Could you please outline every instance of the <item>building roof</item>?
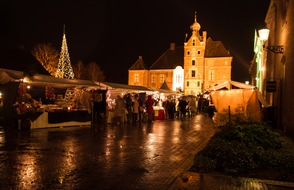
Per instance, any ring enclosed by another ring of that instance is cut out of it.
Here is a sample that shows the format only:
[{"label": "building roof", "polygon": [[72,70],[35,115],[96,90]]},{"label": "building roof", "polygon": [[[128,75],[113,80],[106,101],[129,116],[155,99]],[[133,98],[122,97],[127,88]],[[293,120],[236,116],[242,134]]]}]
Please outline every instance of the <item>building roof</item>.
[{"label": "building roof", "polygon": [[[178,66],[184,67],[184,47],[182,46],[177,46],[176,47],[174,43],[171,43],[169,49],[165,52],[150,66],[149,70],[171,69],[175,69]],[[231,57],[230,52],[226,49],[221,41],[214,41],[209,37],[206,41],[205,58],[218,57]],[[129,70],[148,70],[148,69],[142,59],[142,56],[139,56],[139,58]]]},{"label": "building roof", "polygon": [[184,62],[183,64],[184,50],[183,46],[176,46],[173,44],[170,45],[172,46],[151,65],[150,70],[167,69],[174,69],[178,66],[182,66],[183,68]]},{"label": "building roof", "polygon": [[135,62],[129,70],[147,70],[147,67],[142,58],[142,56],[139,56],[138,60]]},{"label": "building roof", "polygon": [[205,58],[212,57],[227,57],[231,56],[229,51],[226,49],[221,41],[213,41],[210,37],[206,40],[205,57]]}]

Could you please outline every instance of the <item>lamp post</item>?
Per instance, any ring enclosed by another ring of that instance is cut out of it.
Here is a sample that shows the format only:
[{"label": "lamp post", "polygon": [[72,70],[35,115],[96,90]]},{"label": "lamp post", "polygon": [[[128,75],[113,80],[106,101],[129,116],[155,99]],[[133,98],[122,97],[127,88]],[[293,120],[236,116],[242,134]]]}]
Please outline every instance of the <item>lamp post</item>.
[{"label": "lamp post", "polygon": [[[265,47],[265,44],[263,44],[263,46],[264,48],[269,50],[275,53],[276,54],[283,54],[284,47],[282,45],[278,45]],[[264,42],[268,40],[270,30],[268,29],[261,29],[258,31],[260,39]]]},{"label": "lamp post", "polygon": [[[262,40],[263,44],[263,49],[269,50],[274,53],[277,54],[283,54],[284,48],[285,47],[281,45],[267,46],[266,48],[265,43],[268,39],[270,30],[268,29],[262,29],[258,31],[260,39]],[[273,105],[274,99],[273,95],[274,96],[273,92],[277,91],[276,90],[275,72],[275,64],[273,64],[272,69],[271,76],[272,80],[271,81],[267,81],[266,90],[266,92],[269,92],[270,105]],[[276,56],[273,58],[276,59]]]}]

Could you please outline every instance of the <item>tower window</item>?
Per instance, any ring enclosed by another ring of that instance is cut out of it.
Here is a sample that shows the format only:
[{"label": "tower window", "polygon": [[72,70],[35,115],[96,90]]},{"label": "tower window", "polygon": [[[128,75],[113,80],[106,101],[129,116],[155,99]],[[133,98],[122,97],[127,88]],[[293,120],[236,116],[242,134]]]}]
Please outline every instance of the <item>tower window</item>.
[{"label": "tower window", "polygon": [[187,55],[190,55],[190,51],[187,51]]},{"label": "tower window", "polygon": [[192,65],[195,66],[196,61],[194,60],[192,60]]},{"label": "tower window", "polygon": [[201,52],[200,51],[199,49],[197,52],[199,56]]},{"label": "tower window", "polygon": [[192,45],[195,46],[195,39],[193,39],[193,41]]},{"label": "tower window", "polygon": [[197,87],[200,87],[200,81],[197,81]]},{"label": "tower window", "polygon": [[194,77],[196,76],[196,74],[195,70],[192,70],[191,72],[191,76]]}]

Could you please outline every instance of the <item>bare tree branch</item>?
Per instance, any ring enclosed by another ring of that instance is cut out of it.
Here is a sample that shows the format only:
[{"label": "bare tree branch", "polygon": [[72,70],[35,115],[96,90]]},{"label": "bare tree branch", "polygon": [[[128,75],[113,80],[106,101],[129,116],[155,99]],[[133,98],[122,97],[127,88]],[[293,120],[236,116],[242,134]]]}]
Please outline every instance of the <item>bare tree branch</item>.
[{"label": "bare tree branch", "polygon": [[87,66],[88,79],[93,81],[96,82],[103,82],[105,80],[105,76],[104,73],[101,68],[98,64],[94,62],[90,62]]},{"label": "bare tree branch", "polygon": [[57,71],[57,67],[59,58],[59,52],[55,49],[53,48],[51,44],[41,43],[43,44],[37,44],[34,48],[32,52],[32,54],[40,63],[52,76],[55,76],[55,72]]},{"label": "bare tree branch", "polygon": [[73,65],[73,69],[75,76],[76,79],[85,79],[87,69],[82,60],[79,60],[77,64]]}]

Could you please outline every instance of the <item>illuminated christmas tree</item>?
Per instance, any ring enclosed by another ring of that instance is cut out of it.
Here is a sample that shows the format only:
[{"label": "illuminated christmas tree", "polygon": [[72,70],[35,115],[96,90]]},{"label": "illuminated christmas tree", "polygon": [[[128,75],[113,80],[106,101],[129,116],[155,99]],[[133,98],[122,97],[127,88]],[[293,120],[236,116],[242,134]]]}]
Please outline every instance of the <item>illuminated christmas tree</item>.
[{"label": "illuminated christmas tree", "polygon": [[59,78],[74,79],[74,73],[71,64],[68,49],[66,40],[65,31],[64,31],[61,50],[58,66],[58,68],[55,77]]}]

